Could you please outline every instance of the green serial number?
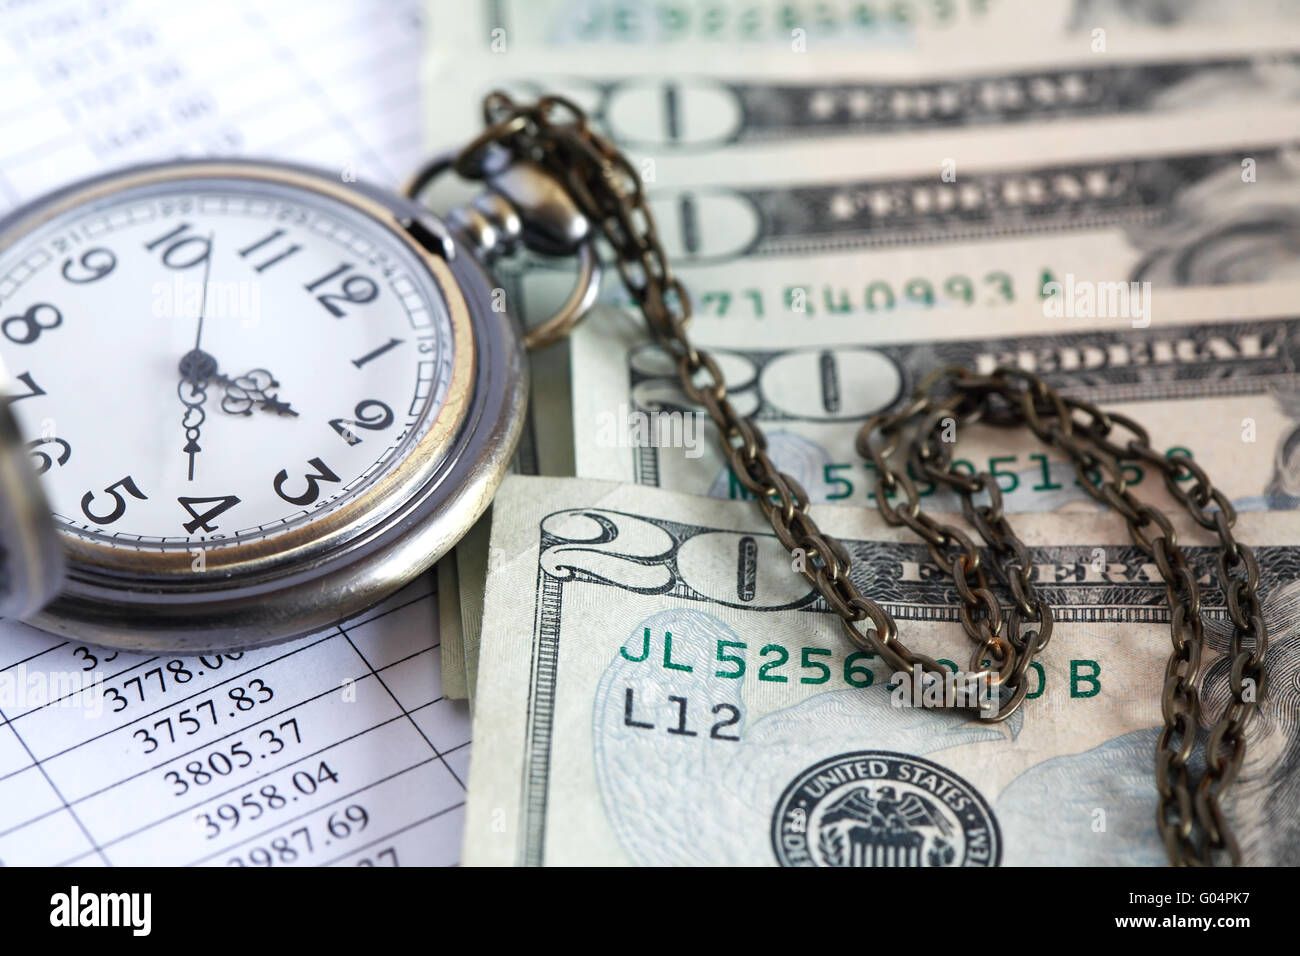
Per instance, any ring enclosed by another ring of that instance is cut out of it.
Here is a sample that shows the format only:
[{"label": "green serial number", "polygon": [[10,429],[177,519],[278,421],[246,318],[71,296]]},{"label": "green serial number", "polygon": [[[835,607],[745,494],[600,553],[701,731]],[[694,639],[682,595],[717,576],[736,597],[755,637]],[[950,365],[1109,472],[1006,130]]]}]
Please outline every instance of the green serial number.
[{"label": "green serial number", "polygon": [[[1066,486],[1053,479],[1052,465],[1069,465],[1065,462],[1053,462],[1046,454],[1036,453],[1028,456],[1029,461],[1037,464],[1036,482],[1028,485],[1029,477],[1022,478],[1021,472],[1026,469],[1032,472],[1033,466],[1021,467],[1019,455],[991,456],[987,459],[987,472],[994,477],[1003,495],[1009,495],[1018,491],[1045,493],[1060,490]],[[823,466],[822,479],[829,488],[836,489],[825,494],[826,500],[843,500],[853,497],[860,487],[865,487],[867,500],[875,501],[878,472],[873,462],[830,463]],[[939,490],[936,483],[916,474],[909,463],[905,472],[913,480],[919,497],[927,497]],[[1131,487],[1139,485],[1145,479],[1145,471],[1136,463],[1123,463],[1121,467],[1126,484]],[[733,499],[749,500],[753,497],[740,483],[733,472],[729,472],[729,496]],[[953,468],[971,477],[977,473],[977,466],[968,459],[953,459]],[[851,478],[854,468],[863,469],[868,475],[861,485],[855,485]],[[1190,450],[1174,445],[1165,452],[1166,457],[1178,453],[1192,458]],[[1099,470],[1088,474],[1093,486],[1098,486],[1103,478]],[[1071,484],[1082,488],[1082,482],[1074,477]],[[1191,474],[1176,479],[1182,481],[1190,480]]]},{"label": "green serial number", "polygon": [[[782,291],[782,306],[784,313],[793,315],[842,314],[891,312],[899,308],[931,308],[958,305],[1005,305],[1016,301],[1013,279],[1008,272],[993,271],[978,277],[956,274],[937,281],[920,277],[893,283],[883,280],[872,281],[855,290],[834,286],[790,285]],[[699,314],[721,317],[745,311],[755,317],[765,317],[769,311],[768,298],[762,290],[751,288],[738,290],[704,290],[697,298]]]},{"label": "green serial number", "polygon": [[[840,659],[832,648],[807,646],[792,649],[778,643],[767,643],[757,650],[759,660],[757,678],[761,682],[824,685],[836,680],[849,687],[865,688],[875,684],[876,675],[868,663],[878,657],[872,652],[854,651]],[[664,632],[662,643],[662,655],[651,660],[653,638],[649,628],[644,628],[641,645],[637,648],[620,647],[620,654],[626,661],[660,667],[666,671],[694,673],[695,665],[674,659],[672,632]],[[715,678],[738,680],[744,678],[750,666],[749,654],[753,653],[748,642],[717,639],[714,656],[709,665]],[[1101,693],[1100,664],[1091,658],[1070,660],[1069,677],[1071,698],[1089,698]],[[1030,665],[1036,676],[1035,685],[1026,695],[1030,700],[1041,696],[1046,686],[1046,672],[1036,660]],[[941,658],[937,661],[957,674],[961,671],[955,662]]]}]

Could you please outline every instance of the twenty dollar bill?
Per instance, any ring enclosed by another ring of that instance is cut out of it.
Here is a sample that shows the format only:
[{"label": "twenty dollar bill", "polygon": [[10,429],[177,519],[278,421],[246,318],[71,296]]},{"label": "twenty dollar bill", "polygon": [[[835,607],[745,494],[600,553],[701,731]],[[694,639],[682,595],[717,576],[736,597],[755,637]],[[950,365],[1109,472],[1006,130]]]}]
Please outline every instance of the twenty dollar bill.
[{"label": "twenty dollar bill", "polygon": [[[873,506],[877,474],[855,449],[856,436],[868,417],[902,408],[922,379],[934,369],[956,364],[984,374],[1003,364],[1037,374],[1062,393],[1134,418],[1149,430],[1153,449],[1189,454],[1203,464],[1239,510],[1290,509],[1300,506],[1300,316],[1294,310],[1300,286],[1281,283],[1219,290],[1168,291],[1154,299],[1150,320],[1051,316],[1046,302],[968,321],[960,313],[912,314],[905,324],[821,319],[720,323],[703,330],[696,340],[711,352],[727,379],[729,399],[740,413],[752,416],[767,434],[770,457],[816,500]],[[726,465],[712,422],[684,396],[675,367],[633,316],[606,312],[578,329],[573,344],[575,437],[578,475],[729,498],[747,496]],[[960,434],[956,448],[957,468],[994,473],[1011,511],[1037,511],[1096,507],[1064,454],[1040,444],[1029,432],[975,425]],[[1125,475],[1140,493],[1169,505],[1160,477],[1130,464]],[[927,507],[958,511],[957,499],[914,474]]]},{"label": "twenty dollar bill", "polygon": [[[1056,515],[1018,515],[1015,524],[1037,564],[1036,583],[1056,611],[1056,630],[1034,671],[1029,701],[1005,723],[902,705],[884,664],[848,641],[836,617],[810,591],[753,506],[628,486],[578,480],[509,478],[495,501],[464,857],[470,864],[732,864],[831,865],[1162,864],[1165,855],[1155,827],[1154,745],[1161,722],[1159,699],[1169,642],[1164,586],[1114,516],[1083,523]],[[1300,862],[1295,705],[1300,520],[1288,514],[1241,516],[1239,538],[1257,546],[1272,642],[1267,658],[1273,689],[1249,734],[1249,755],[1226,807],[1249,863]],[[957,623],[952,588],[919,541],[885,525],[868,509],[820,507],[816,516],[848,546],[858,587],[890,609],[908,646],[965,668],[970,646]],[[1209,715],[1228,699],[1222,595],[1210,582],[1216,554],[1189,535],[1189,556],[1206,583],[1208,654],[1199,689]]]}]

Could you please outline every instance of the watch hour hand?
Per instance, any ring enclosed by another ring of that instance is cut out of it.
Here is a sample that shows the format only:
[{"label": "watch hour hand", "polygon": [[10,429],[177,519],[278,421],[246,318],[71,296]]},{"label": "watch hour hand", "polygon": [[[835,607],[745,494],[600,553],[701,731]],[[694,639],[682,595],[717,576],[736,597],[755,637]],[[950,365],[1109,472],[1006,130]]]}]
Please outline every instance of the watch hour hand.
[{"label": "watch hour hand", "polygon": [[276,393],[280,383],[265,369],[257,368],[233,379],[219,372],[213,372],[212,379],[227,388],[221,404],[222,410],[229,414],[251,415],[253,406],[281,415],[298,416],[298,412],[292,409],[290,404],[281,400]]},{"label": "watch hour hand", "polygon": [[251,415],[254,406],[281,415],[299,416],[290,404],[281,400],[275,392],[280,384],[268,370],[259,368],[233,378],[220,371],[216,359],[208,353],[199,349],[193,349],[180,360],[180,371],[182,378],[196,386],[211,381],[225,387],[226,392],[221,404],[222,410],[232,415]]}]

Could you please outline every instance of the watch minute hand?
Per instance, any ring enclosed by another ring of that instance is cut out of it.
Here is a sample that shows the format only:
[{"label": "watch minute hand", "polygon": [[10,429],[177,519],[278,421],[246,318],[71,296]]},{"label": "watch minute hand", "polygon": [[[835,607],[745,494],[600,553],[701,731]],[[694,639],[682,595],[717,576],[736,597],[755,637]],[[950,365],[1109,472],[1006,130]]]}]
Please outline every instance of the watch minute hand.
[{"label": "watch minute hand", "polygon": [[[182,420],[182,424],[187,441],[182,450],[189,457],[188,478],[191,482],[194,477],[195,457],[201,450],[198,440],[200,436],[200,429],[207,416],[202,406],[206,399],[206,382],[182,378],[177,387],[177,394],[185,408]],[[189,392],[187,396],[187,385]]]},{"label": "watch minute hand", "polygon": [[[213,234],[209,233],[207,251],[204,260],[201,296],[198,314],[194,349],[182,359],[180,365],[181,379],[177,387],[178,396],[185,406],[182,424],[187,441],[182,450],[188,457],[188,480],[193,481],[196,455],[202,450],[198,440],[200,436],[200,428],[206,417],[203,405],[206,399],[206,378],[195,373],[199,370],[193,366],[187,371],[187,360],[194,356],[206,356],[200,350],[212,258],[212,246]],[[192,397],[187,398],[185,392],[187,384]]]}]

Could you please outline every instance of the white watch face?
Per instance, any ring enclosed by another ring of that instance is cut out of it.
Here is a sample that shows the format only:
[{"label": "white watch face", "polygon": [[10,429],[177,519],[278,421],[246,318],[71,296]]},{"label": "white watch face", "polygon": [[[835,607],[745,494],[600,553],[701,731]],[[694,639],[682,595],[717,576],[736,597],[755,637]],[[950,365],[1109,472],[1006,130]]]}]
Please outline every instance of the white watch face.
[{"label": "white watch face", "polygon": [[139,550],[203,547],[270,538],[334,512],[393,472],[430,428],[448,399],[456,347],[446,303],[421,260],[400,236],[347,201],[295,184],[231,176],[142,183],[63,210],[0,253],[0,351],[11,380],[13,403],[61,530],[103,544]]}]

